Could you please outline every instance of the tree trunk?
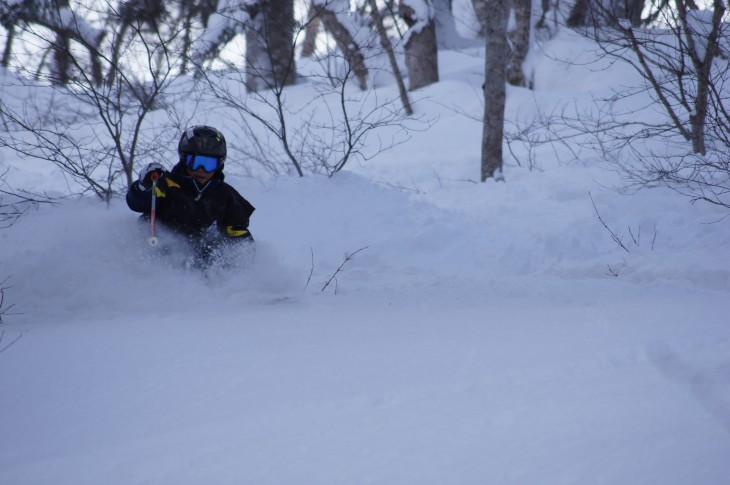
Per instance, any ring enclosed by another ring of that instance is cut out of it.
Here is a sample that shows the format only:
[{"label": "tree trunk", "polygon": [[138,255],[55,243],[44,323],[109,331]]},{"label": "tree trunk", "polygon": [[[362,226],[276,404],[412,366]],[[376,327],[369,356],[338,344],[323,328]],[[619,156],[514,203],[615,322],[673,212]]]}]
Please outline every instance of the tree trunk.
[{"label": "tree trunk", "polygon": [[[54,32],[55,36],[55,40],[50,47],[53,55],[53,64],[51,76],[52,82],[58,85],[66,85],[70,82],[71,76],[72,61],[70,49],[70,40],[67,31],[62,28],[56,27]],[[69,0],[59,0],[55,5],[55,13],[57,14],[65,9],[69,9]],[[60,24],[60,19],[56,21]]]},{"label": "tree trunk", "polygon": [[[712,77],[712,69],[715,58],[722,55],[719,47],[723,21],[727,10],[722,0],[714,0],[712,26],[707,39],[708,46],[702,58],[697,52],[693,57],[693,61],[697,74],[697,83],[694,107],[694,113],[690,115],[691,133],[694,152],[704,155],[707,151],[705,134],[709,112],[710,92],[713,88]],[[687,10],[680,10],[680,14],[683,18],[683,24],[688,25]],[[698,34],[690,31],[689,36]],[[688,2],[687,7],[691,8]]]},{"label": "tree trunk", "polygon": [[405,37],[405,56],[406,64],[409,74],[409,87],[411,91],[438,82],[438,49],[436,37],[436,26],[432,17],[424,18],[416,18],[417,12],[409,5],[407,0],[401,0],[398,12],[410,28]]},{"label": "tree trunk", "polygon": [[642,25],[642,21],[641,17],[643,10],[645,6],[645,0],[623,0],[625,3],[625,16],[630,22],[633,27],[637,28]]},{"label": "tree trunk", "polygon": [[60,30],[56,32],[56,40],[51,48],[53,51],[53,72],[51,75],[52,82],[58,85],[66,85],[70,82],[72,61],[70,51],[70,41],[66,35]]},{"label": "tree trunk", "polygon": [[590,0],[577,0],[570,12],[569,16],[566,22],[567,26],[573,28],[578,27],[582,27],[587,25],[587,21],[590,10]]},{"label": "tree trunk", "polygon": [[304,34],[304,38],[302,42],[301,56],[307,58],[313,56],[316,46],[316,40],[319,30],[321,22],[321,18],[317,14],[317,8],[312,4],[310,4],[308,12],[308,19]]},{"label": "tree trunk", "polygon": [[443,49],[457,49],[465,46],[470,43],[458,33],[453,13],[452,0],[432,0],[434,15],[434,20],[436,27],[436,39],[438,44],[438,48]]},{"label": "tree trunk", "polygon": [[[193,27],[196,21],[196,17],[199,17],[200,22],[204,28],[208,28],[208,22],[210,15],[214,12],[217,5],[217,1],[209,2],[178,2],[178,15],[182,24],[182,39],[180,73],[187,74],[190,70],[190,60],[193,49]],[[200,3],[200,5],[195,4]]]},{"label": "tree trunk", "polygon": [[550,0],[541,0],[541,14],[536,26],[537,29],[547,29],[548,26],[546,24],[547,15],[551,8],[550,4]]},{"label": "tree trunk", "polygon": [[367,0],[370,6],[373,19],[380,38],[382,47],[385,49],[394,74],[399,91],[400,97],[405,111],[408,116],[412,115],[413,111],[403,80],[395,55],[392,45],[383,24],[383,21],[378,10],[375,0]]},{"label": "tree trunk", "polygon": [[103,33],[94,41],[94,45],[88,46],[89,52],[89,56],[91,67],[91,74],[93,83],[96,87],[100,87],[103,83],[103,70],[101,56],[100,52],[101,50],[100,46],[103,39]]},{"label": "tree trunk", "polygon": [[513,0],[515,15],[515,30],[511,33],[512,47],[507,73],[507,79],[510,84],[516,86],[527,87],[527,83],[523,68],[527,56],[529,51],[530,41],[530,34],[532,6],[532,0]]},{"label": "tree trunk", "polygon": [[478,34],[480,37],[484,37],[486,32],[487,26],[488,21],[489,23],[489,17],[494,14],[491,8],[491,3],[494,3],[489,0],[472,0],[472,5],[477,19],[479,23],[480,27]]},{"label": "tree trunk", "polygon": [[368,70],[360,46],[358,46],[347,27],[341,23],[336,12],[329,9],[327,3],[313,5],[317,10],[317,15],[321,20],[324,27],[332,36],[356,77],[361,90],[366,90],[368,85]]},{"label": "tree trunk", "polygon": [[6,26],[7,35],[5,47],[1,63],[2,67],[7,68],[9,65],[12,54],[12,46],[15,35],[15,25],[10,24]]},{"label": "tree trunk", "polygon": [[507,30],[510,0],[494,0],[489,2],[490,14],[487,18],[486,31],[485,79],[484,90],[484,112],[481,169],[481,181],[483,182],[490,178],[503,181],[502,170],[503,163],[502,148],[504,129],[504,114],[506,102],[506,70],[509,54],[509,47],[507,39]]},{"label": "tree trunk", "polygon": [[114,38],[112,39],[111,46],[111,60],[108,73],[107,74],[105,82],[109,85],[113,85],[116,80],[116,77],[118,73],[120,56],[123,43],[126,36],[127,30],[130,26],[125,19],[119,19],[120,23]]},{"label": "tree trunk", "polygon": [[293,38],[295,26],[293,0],[266,0],[259,4],[260,8],[251,18],[251,23],[246,30],[246,82],[248,90],[255,91],[263,89],[277,89],[295,83],[296,69],[294,55],[294,45]]}]

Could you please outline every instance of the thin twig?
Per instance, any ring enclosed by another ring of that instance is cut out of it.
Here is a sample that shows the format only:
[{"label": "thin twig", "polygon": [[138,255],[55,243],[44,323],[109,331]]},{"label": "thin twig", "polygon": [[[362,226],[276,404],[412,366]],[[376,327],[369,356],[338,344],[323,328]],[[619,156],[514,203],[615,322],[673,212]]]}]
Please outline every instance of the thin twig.
[{"label": "thin twig", "polygon": [[305,289],[307,288],[312,278],[314,270],[314,255],[313,248],[310,248],[311,254],[311,265],[309,274],[305,285]]},{"label": "thin twig", "polygon": [[364,250],[370,246],[365,246],[352,253],[348,255],[345,255],[345,259],[342,263],[327,281],[322,288],[320,292],[324,292],[324,291],[336,277],[337,275],[348,261],[350,261],[355,255]]},{"label": "thin twig", "polygon": [[636,235],[634,235],[632,230],[630,226],[628,226],[628,230],[631,238],[636,246],[640,247],[641,230],[641,226],[638,227],[638,230]]},{"label": "thin twig", "polygon": [[599,220],[607,231],[609,232],[613,240],[624,250],[628,253],[631,252],[623,243],[619,237],[610,229],[602,218],[598,210],[594,201],[591,193],[589,191],[589,196],[593,205],[593,207]]},{"label": "thin twig", "polygon": [[[20,335],[4,347],[0,349],[0,353],[4,352],[6,350],[18,341],[23,335],[24,334],[20,334]],[[0,334],[0,344],[2,341],[5,333],[4,329]]]},{"label": "thin twig", "polygon": [[0,324],[4,323],[2,316],[7,313],[14,305],[10,305],[3,309],[4,304],[5,296],[4,290],[8,289],[10,287],[3,286],[7,280],[8,282],[9,276],[0,283]]}]

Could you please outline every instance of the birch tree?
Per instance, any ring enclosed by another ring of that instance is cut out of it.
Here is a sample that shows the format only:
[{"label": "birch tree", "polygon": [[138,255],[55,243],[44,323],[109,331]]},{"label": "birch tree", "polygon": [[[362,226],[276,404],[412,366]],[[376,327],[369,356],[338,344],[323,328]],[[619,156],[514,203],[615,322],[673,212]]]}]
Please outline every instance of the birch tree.
[{"label": "birch tree", "polygon": [[436,40],[440,49],[456,49],[470,45],[472,43],[462,37],[457,30],[456,23],[453,12],[453,0],[431,0],[434,12],[434,21],[436,25]]},{"label": "birch tree", "polygon": [[[183,46],[191,45],[190,59],[196,67],[201,68],[204,64],[217,58],[225,47],[237,36],[243,34],[246,26],[250,22],[252,11],[257,6],[257,2],[239,2],[231,0],[210,0],[199,4],[183,2],[188,8],[181,8],[181,12],[187,20],[185,24]],[[193,39],[192,27],[197,20],[202,25],[203,33]],[[187,55],[187,51],[183,50],[182,55]]]},{"label": "birch tree", "polygon": [[489,0],[490,14],[487,18],[485,33],[486,43],[484,97],[484,109],[481,166],[481,181],[483,182],[490,178],[497,180],[503,180],[502,170],[503,162],[503,154],[502,145],[504,134],[504,117],[506,98],[507,64],[510,51],[507,38],[507,30],[510,0]]},{"label": "birch tree", "polygon": [[489,17],[494,13],[490,6],[492,0],[471,0],[471,2],[475,15],[477,21],[478,21],[480,28],[478,32],[479,37],[486,37],[487,24],[489,21]]},{"label": "birch tree", "polygon": [[315,17],[321,19],[324,29],[331,34],[338,48],[351,69],[361,90],[365,91],[368,87],[368,69],[365,62],[365,56],[363,43],[367,43],[369,36],[363,37],[363,32],[368,30],[360,13],[350,11],[349,3],[345,0],[312,0],[312,7],[314,12],[310,18]]},{"label": "birch tree", "polygon": [[409,90],[415,90],[438,81],[438,49],[436,35],[435,12],[430,0],[401,0],[399,6],[399,13],[409,27],[404,39],[406,65],[409,73]]},{"label": "birch tree", "polygon": [[512,0],[515,17],[515,25],[509,36],[511,41],[510,57],[507,72],[507,79],[510,85],[525,87],[529,85],[524,72],[524,64],[528,54],[530,45],[531,20],[532,6],[532,0]]},{"label": "birch tree", "polygon": [[[513,27],[508,31],[508,40],[509,58],[507,68],[507,79],[510,84],[516,86],[527,87],[529,83],[524,72],[524,63],[529,52],[532,20],[532,0],[510,0],[505,3],[508,16],[511,11],[514,15]],[[494,22],[495,11],[492,0],[472,0],[473,9],[480,26],[479,36],[486,37],[490,22]],[[543,10],[549,8],[549,4],[543,1]]]},{"label": "birch tree", "polygon": [[258,3],[255,9],[251,10],[250,24],[246,29],[246,60],[247,86],[249,90],[255,91],[294,84],[296,76],[296,67],[294,45],[294,32],[295,28],[293,0],[266,0]]},{"label": "birch tree", "polygon": [[[47,80],[60,85],[67,85],[81,66],[90,72],[95,84],[99,85],[101,81],[100,55],[99,47],[106,34],[102,29],[92,27],[86,19],[70,6],[69,0],[25,0],[18,2],[0,0],[0,20],[3,26],[10,29],[3,57],[3,65],[7,67],[10,63],[12,56],[12,43],[19,29],[25,32],[33,32],[32,36],[43,36],[43,42],[36,46],[40,54],[40,60],[34,59],[42,68],[37,71]],[[71,42],[81,45],[88,55],[89,63],[80,60],[76,63],[78,54],[71,55]],[[34,33],[35,27],[41,27],[51,33]],[[50,55],[52,62],[47,64],[43,61]],[[27,67],[33,70],[33,65]]]},{"label": "birch tree", "polygon": [[[595,12],[600,10],[606,12],[612,17],[624,20],[628,20],[631,25],[635,27],[642,25],[642,13],[646,5],[646,0],[601,0],[593,2],[590,0],[577,0],[571,9],[566,23],[570,27],[577,27],[588,26],[591,22],[600,21],[603,16],[596,16]],[[651,2],[654,7],[663,8],[668,4],[667,0],[662,0],[659,2]]]}]

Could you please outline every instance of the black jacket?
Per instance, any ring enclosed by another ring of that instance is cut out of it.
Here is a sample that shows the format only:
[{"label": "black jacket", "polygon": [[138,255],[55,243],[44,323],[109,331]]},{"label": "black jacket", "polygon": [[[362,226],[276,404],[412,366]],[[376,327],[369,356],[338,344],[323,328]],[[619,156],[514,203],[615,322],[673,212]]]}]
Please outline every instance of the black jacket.
[{"label": "black jacket", "polygon": [[[202,236],[214,223],[223,236],[233,238],[250,238],[251,234],[248,230],[249,220],[255,208],[231,186],[224,182],[222,173],[217,174],[204,187],[199,187],[196,180],[186,175],[184,163],[179,163],[169,172],[165,172],[158,182],[156,204],[156,219],[161,223],[184,235],[191,237]],[[145,190],[134,182],[127,193],[126,199],[130,210],[149,216],[151,211],[151,190]]]}]

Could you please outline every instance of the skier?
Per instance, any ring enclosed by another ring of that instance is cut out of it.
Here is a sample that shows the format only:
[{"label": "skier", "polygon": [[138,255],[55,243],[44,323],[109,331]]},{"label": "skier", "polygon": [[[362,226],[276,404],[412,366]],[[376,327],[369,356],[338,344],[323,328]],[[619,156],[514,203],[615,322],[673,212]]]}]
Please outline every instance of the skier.
[{"label": "skier", "polygon": [[231,186],[224,181],[223,169],[227,153],[225,137],[216,129],[209,126],[193,126],[182,133],[178,146],[179,161],[171,171],[166,171],[161,164],[154,162],[147,165],[140,173],[139,180],[130,186],[126,198],[130,210],[143,213],[142,218],[149,221],[153,207],[152,186],[156,187],[155,211],[157,220],[164,226],[186,237],[195,249],[193,265],[205,266],[221,254],[221,249],[241,243],[253,246],[253,238],[248,228],[249,220],[255,208]]}]

